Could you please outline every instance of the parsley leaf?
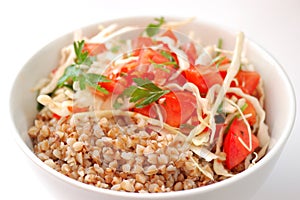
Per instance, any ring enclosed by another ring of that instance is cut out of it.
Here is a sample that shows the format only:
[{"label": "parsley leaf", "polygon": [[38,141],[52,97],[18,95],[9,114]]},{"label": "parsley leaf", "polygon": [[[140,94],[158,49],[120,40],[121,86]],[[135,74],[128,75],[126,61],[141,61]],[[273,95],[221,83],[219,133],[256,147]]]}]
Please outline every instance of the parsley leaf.
[{"label": "parsley leaf", "polygon": [[70,79],[74,80],[72,81],[77,81],[77,77],[82,73],[81,69],[77,66],[73,64],[73,65],[68,66],[65,70],[65,71],[63,75],[58,81],[58,84],[57,82],[58,87],[62,87],[65,83],[66,82]]},{"label": "parsley leaf", "polygon": [[106,89],[99,86],[98,83],[101,82],[110,82],[110,80],[105,77],[106,76],[91,73],[87,73],[82,76],[84,76],[84,80],[83,80],[85,84],[105,94],[108,94],[109,93]]},{"label": "parsley leaf", "polygon": [[157,21],[157,24],[150,23],[147,27],[146,30],[145,30],[148,36],[151,37],[155,35],[159,32],[159,28],[165,23],[165,21],[164,17],[159,17],[161,18],[156,18],[153,20]]},{"label": "parsley leaf", "polygon": [[76,56],[75,61],[74,59],[75,64],[73,64],[67,67],[62,77],[61,76],[57,83],[58,88],[68,84],[67,82],[71,80],[74,82],[74,81],[78,81],[79,83],[79,88],[82,90],[86,89],[86,85],[93,88],[105,94],[108,94],[108,91],[104,88],[101,87],[97,84],[100,82],[110,82],[110,80],[105,77],[105,76],[97,74],[89,73],[85,73],[83,69],[82,70],[81,65],[85,65],[89,66],[93,63],[93,58],[88,56],[88,52],[84,51],[83,50],[84,44],[84,40],[76,42],[73,43]]},{"label": "parsley leaf", "polygon": [[83,40],[81,41],[76,42],[78,43],[74,42],[73,44],[75,53],[76,54],[75,63],[78,65],[84,64],[90,66],[92,63],[92,61],[90,57],[89,56],[87,51],[83,51],[84,47],[84,43],[85,41]]},{"label": "parsley leaf", "polygon": [[125,97],[129,98],[129,102],[134,103],[136,108],[141,108],[146,106],[156,101],[161,97],[166,94],[170,92],[170,90],[164,90],[160,88],[153,83],[148,79],[138,78],[133,78],[133,81],[137,84],[131,86],[124,90],[122,94],[120,95],[119,96],[113,106],[117,109],[121,107],[120,100],[119,98],[124,98]]}]

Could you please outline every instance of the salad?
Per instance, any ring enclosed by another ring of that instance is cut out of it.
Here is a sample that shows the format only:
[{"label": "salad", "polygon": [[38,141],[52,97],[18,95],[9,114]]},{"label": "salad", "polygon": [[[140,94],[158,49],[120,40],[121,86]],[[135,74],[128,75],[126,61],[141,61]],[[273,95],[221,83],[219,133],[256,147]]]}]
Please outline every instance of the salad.
[{"label": "salad", "polygon": [[39,111],[33,125],[28,131],[33,143],[33,150],[40,159],[54,169],[76,180],[99,187],[118,191],[137,192],[167,192],[197,188],[227,179],[255,165],[266,153],[270,139],[265,119],[263,82],[259,74],[243,54],[244,34],[238,32],[233,50],[224,49],[222,37],[215,44],[203,45],[192,33],[189,37],[175,30],[178,26],[183,26],[190,21],[168,22],[162,17],[156,19],[144,28],[136,27],[126,27],[120,28],[115,24],[105,27],[99,27],[99,33],[91,38],[86,38],[79,32],[74,33],[74,43],[62,49],[60,62],[51,72],[48,77],[43,78],[34,88],[38,93],[37,99]]}]

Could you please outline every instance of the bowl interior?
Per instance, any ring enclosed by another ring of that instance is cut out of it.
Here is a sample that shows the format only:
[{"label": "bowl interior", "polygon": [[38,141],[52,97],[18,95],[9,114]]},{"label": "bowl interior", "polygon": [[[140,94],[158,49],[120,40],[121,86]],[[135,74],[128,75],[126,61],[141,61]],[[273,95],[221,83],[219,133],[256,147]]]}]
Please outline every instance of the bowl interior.
[{"label": "bowl interior", "polygon": [[[251,41],[247,40],[245,44],[246,55],[251,63],[255,65],[256,69],[261,75],[264,83],[265,93],[265,103],[267,122],[271,136],[271,143],[268,154],[260,162],[266,162],[268,156],[273,156],[272,151],[277,151],[282,148],[290,133],[295,117],[295,98],[292,87],[285,73],[278,63],[265,51],[256,44]],[[73,42],[73,32],[55,40],[35,54],[24,66],[16,79],[12,89],[10,105],[12,118],[16,129],[16,135],[20,142],[24,144],[22,148],[32,149],[32,144],[27,133],[28,128],[32,125],[37,112],[36,105],[36,93],[31,91],[39,79],[48,75],[51,70],[56,67],[60,54],[61,48]],[[215,44],[219,38],[223,38],[224,44],[224,48],[229,49],[233,49],[235,40],[235,33],[219,26],[213,25],[198,21],[195,21],[177,30],[184,33],[188,33],[188,30],[193,30],[205,44]],[[103,23],[104,26],[115,22],[121,26],[132,25],[137,25],[144,26],[151,22],[154,17],[128,18],[110,21]],[[83,28],[84,35],[89,37],[97,33],[98,24]],[[31,151],[26,151],[33,154],[29,156],[35,156]]]}]

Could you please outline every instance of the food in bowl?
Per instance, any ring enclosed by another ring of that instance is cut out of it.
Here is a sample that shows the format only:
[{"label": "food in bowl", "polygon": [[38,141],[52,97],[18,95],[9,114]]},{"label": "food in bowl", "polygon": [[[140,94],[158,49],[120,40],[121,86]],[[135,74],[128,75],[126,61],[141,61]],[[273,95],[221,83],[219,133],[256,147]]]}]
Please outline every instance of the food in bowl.
[{"label": "food in bowl", "polygon": [[74,43],[62,49],[61,59],[57,67],[37,84],[34,90],[38,91],[37,99],[39,110],[33,125],[28,131],[33,143],[34,154],[46,164],[61,173],[76,180],[98,187],[119,191],[136,192],[166,192],[191,189],[208,185],[224,180],[244,171],[256,164],[266,153],[270,138],[265,120],[263,80],[250,62],[242,54],[244,34],[239,32],[234,50],[226,50],[222,48],[222,38],[216,43],[204,47],[198,42],[199,38],[185,36],[175,31],[176,25],[184,26],[183,22],[169,23],[163,18],[158,18],[144,29],[132,27],[126,27],[115,31],[115,25],[101,28],[100,32],[92,38],[86,38],[76,33]]}]

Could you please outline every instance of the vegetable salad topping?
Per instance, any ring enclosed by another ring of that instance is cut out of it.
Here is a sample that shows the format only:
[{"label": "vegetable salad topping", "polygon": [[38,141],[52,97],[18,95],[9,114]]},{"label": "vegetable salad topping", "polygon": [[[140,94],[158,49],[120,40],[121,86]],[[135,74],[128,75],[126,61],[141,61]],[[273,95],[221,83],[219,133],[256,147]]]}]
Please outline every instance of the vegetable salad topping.
[{"label": "vegetable salad topping", "polygon": [[[243,55],[244,33],[237,33],[234,49],[224,49],[226,41],[221,38],[214,44],[205,46],[197,41],[201,38],[194,37],[190,38],[174,29],[185,25],[189,20],[182,22],[168,22],[164,17],[157,18],[144,29],[133,27],[124,27],[118,30],[115,24],[102,28],[98,34],[91,38],[86,38],[81,35],[77,35],[77,39],[73,44],[62,49],[62,56],[59,66],[53,70],[47,79],[43,79],[35,88],[39,94],[37,100],[39,104],[43,106],[39,112],[40,117],[47,112],[56,120],[69,120],[71,125],[76,128],[77,132],[82,132],[83,118],[116,117],[115,123],[123,128],[125,122],[130,126],[137,126],[141,128],[137,121],[144,120],[147,125],[142,129],[148,134],[155,132],[162,137],[169,133],[174,136],[172,142],[180,153],[189,152],[187,157],[197,170],[198,176],[204,176],[209,180],[215,182],[228,178],[247,169],[252,166],[266,154],[270,139],[265,121],[265,113],[263,105],[264,95],[262,80],[259,74]],[[130,118],[128,122],[118,120],[121,116]],[[132,150],[124,148],[122,152],[127,152]],[[117,136],[107,136],[110,140]],[[158,170],[156,174],[164,174]],[[103,142],[104,147],[110,146]],[[120,172],[125,170],[117,167]],[[37,139],[32,136],[34,142]],[[133,149],[139,148],[134,145]]]}]

